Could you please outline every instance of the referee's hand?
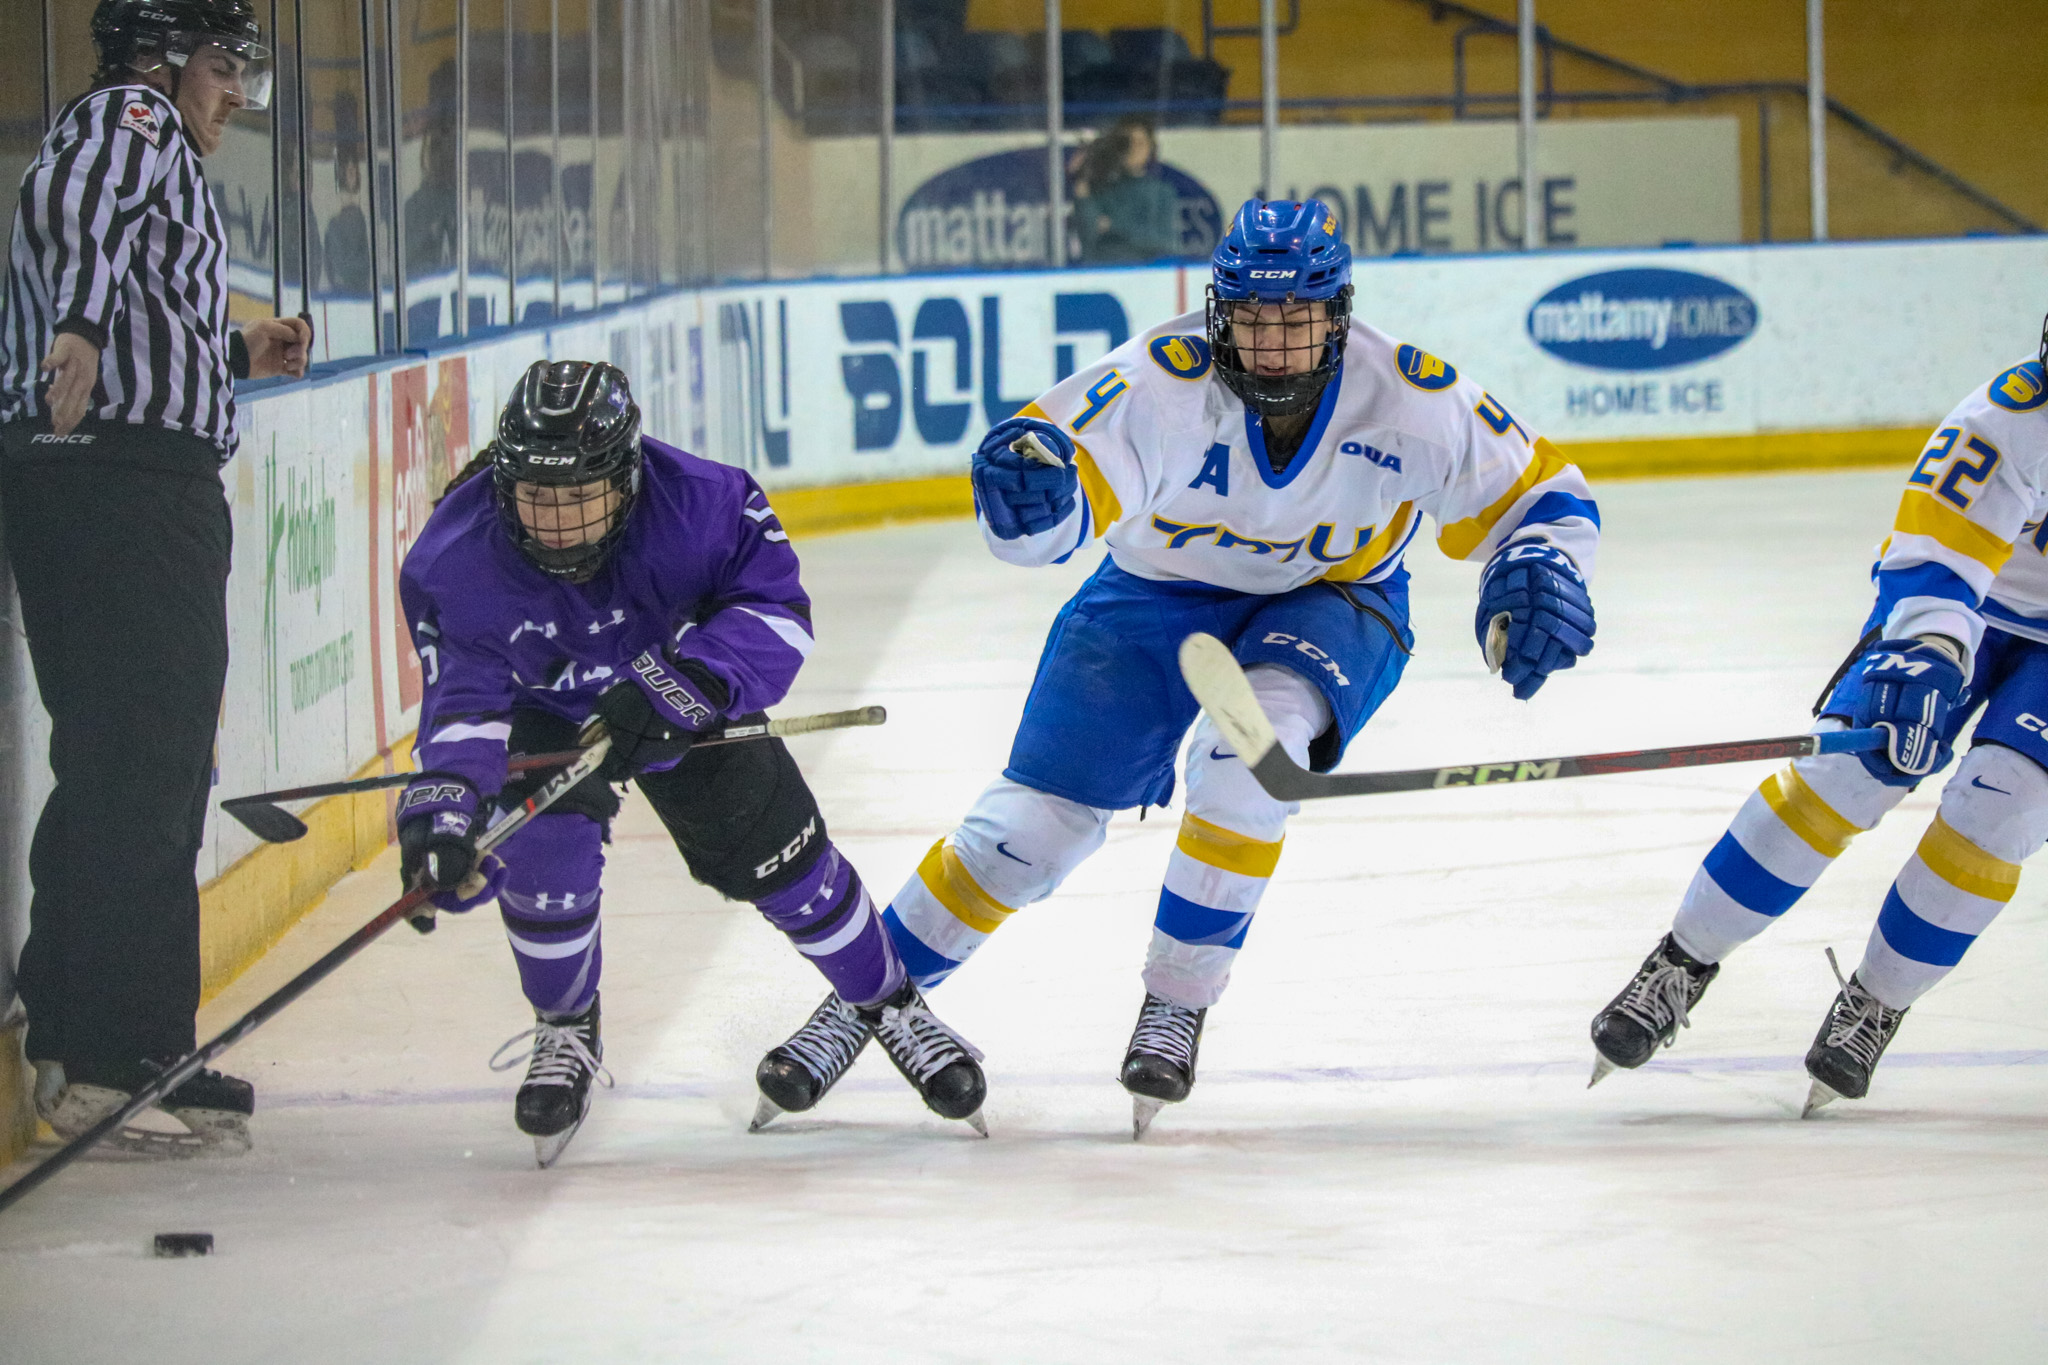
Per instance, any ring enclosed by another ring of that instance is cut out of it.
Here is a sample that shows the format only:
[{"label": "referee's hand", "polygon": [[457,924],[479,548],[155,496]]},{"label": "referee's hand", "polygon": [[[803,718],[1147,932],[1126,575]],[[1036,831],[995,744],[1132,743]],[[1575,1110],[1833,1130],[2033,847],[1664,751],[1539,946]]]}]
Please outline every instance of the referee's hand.
[{"label": "referee's hand", "polygon": [[61,437],[70,435],[88,412],[93,391],[100,373],[101,350],[76,334],[64,331],[56,336],[50,352],[38,367],[49,380],[44,402],[55,434]]},{"label": "referee's hand", "polygon": [[280,317],[247,323],[241,330],[249,355],[249,378],[256,379],[285,375],[300,379],[306,373],[312,336],[312,326],[300,317]]}]

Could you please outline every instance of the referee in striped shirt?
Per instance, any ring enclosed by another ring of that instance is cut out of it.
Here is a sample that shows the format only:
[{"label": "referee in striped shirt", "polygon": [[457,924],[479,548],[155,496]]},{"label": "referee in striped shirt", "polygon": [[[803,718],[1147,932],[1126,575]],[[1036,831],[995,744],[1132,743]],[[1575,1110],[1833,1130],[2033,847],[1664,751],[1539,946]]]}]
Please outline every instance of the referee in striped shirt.
[{"label": "referee in striped shirt", "polygon": [[[193,1050],[200,990],[199,907],[195,876],[228,654],[225,589],[230,563],[230,518],[219,469],[235,450],[234,378],[304,375],[311,327],[295,318],[228,328],[228,240],[201,168],[237,110],[267,105],[267,55],[249,0],[101,0],[91,25],[101,64],[92,88],[60,113],[21,184],[0,326],[0,516],[40,695],[53,723],[49,760],[57,781],[33,836],[30,931],[18,972],[39,1113],[65,1138],[89,1128],[166,1064]],[[183,1144],[245,1148],[254,1090],[245,1081],[202,1071],[162,1104],[193,1131]]]}]

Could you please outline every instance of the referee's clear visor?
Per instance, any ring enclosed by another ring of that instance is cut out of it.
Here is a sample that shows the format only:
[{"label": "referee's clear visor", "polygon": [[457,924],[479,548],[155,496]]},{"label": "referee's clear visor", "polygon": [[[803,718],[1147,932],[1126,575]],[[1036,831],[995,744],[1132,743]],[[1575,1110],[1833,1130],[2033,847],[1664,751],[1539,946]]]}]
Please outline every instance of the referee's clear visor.
[{"label": "referee's clear visor", "polygon": [[239,95],[244,109],[256,111],[268,109],[275,79],[269,47],[255,41],[201,32],[182,32],[171,35],[164,48],[164,61],[181,69],[184,82],[198,82]]}]

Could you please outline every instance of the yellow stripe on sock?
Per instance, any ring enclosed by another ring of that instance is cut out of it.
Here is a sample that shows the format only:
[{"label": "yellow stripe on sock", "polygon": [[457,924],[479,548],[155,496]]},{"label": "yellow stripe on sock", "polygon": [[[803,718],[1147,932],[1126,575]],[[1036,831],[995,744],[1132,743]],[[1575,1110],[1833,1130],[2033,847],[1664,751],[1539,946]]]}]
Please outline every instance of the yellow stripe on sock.
[{"label": "yellow stripe on sock", "polygon": [[1845,851],[1853,837],[1863,830],[1837,812],[1811,788],[1793,767],[1789,766],[1764,781],[1759,790],[1775,815],[1817,853],[1834,859]]},{"label": "yellow stripe on sock", "polygon": [[1918,857],[1942,880],[1967,893],[2000,902],[2008,902],[2016,892],[2021,870],[2019,865],[2001,860],[1984,851],[1950,825],[1938,813],[1917,848]]},{"label": "yellow stripe on sock", "polygon": [[1276,868],[1284,841],[1264,842],[1227,829],[1190,813],[1184,815],[1177,841],[1178,850],[1199,862],[1218,869],[1253,877],[1270,877]]},{"label": "yellow stripe on sock", "polygon": [[918,868],[920,878],[933,897],[963,924],[983,934],[992,934],[1013,911],[988,895],[978,884],[952,847],[942,839],[932,847]]}]

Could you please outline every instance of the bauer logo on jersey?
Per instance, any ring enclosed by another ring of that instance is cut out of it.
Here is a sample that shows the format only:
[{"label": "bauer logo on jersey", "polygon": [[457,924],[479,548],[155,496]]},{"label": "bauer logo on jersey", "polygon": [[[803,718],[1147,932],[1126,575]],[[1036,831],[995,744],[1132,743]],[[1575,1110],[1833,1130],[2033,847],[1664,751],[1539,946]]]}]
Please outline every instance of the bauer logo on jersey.
[{"label": "bauer logo on jersey", "polygon": [[1149,348],[1152,357],[1159,366],[1177,378],[1190,381],[1202,379],[1208,372],[1212,361],[1205,339],[1189,336],[1163,336],[1151,341]]},{"label": "bauer logo on jersey", "polygon": [[138,133],[154,147],[161,144],[162,128],[159,116],[148,104],[138,101],[130,101],[125,105],[119,123],[119,127]]},{"label": "bauer logo on jersey", "polygon": [[2044,382],[2043,365],[2038,361],[2028,361],[2005,372],[1989,385],[1989,395],[1994,404],[2011,411],[2020,412],[2033,411],[2048,401],[2048,382]]},{"label": "bauer logo on jersey", "polygon": [[1456,383],[1458,374],[1454,367],[1412,345],[1404,344],[1397,349],[1397,365],[1404,379],[1413,386],[1426,391],[1441,391]]}]

